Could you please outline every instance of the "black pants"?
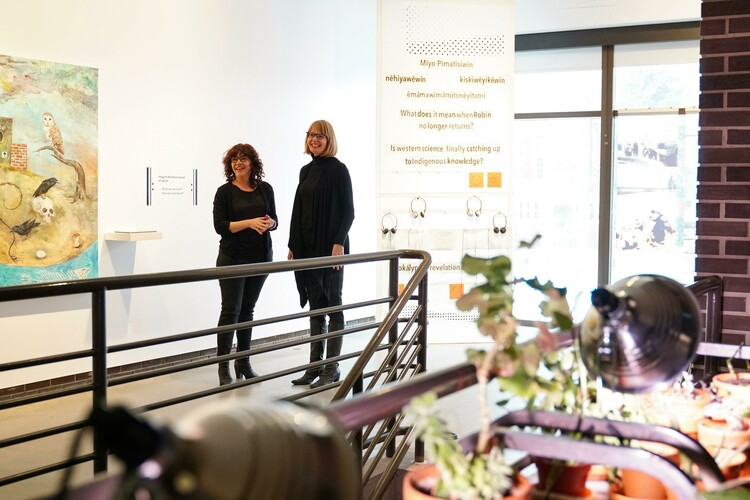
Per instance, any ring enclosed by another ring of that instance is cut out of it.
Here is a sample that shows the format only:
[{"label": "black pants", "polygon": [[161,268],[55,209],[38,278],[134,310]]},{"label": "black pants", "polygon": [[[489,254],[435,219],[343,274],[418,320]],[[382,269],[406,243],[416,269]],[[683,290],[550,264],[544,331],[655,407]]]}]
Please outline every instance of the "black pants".
[{"label": "black pants", "polygon": [[[344,272],[343,267],[339,270],[328,269],[320,270],[313,270],[305,273],[305,286],[311,310],[328,307],[342,305],[343,276]],[[329,314],[330,322],[337,325],[343,325],[344,321],[344,315],[342,311]],[[311,320],[316,320],[325,326],[325,315],[311,317]]]},{"label": "black pants", "polygon": [[[255,307],[267,275],[219,280],[221,292],[221,312],[219,317],[218,326],[253,320]],[[218,333],[217,346],[217,355],[224,355],[230,353],[234,332]],[[215,265],[222,266],[245,264],[250,262],[242,262],[220,252]],[[237,331],[238,343],[238,350],[240,339],[247,342],[248,346],[243,346],[245,349],[249,347],[252,328]]]},{"label": "black pants", "polygon": [[[311,310],[340,305],[342,305],[343,269],[335,270],[330,268],[322,270],[312,270],[305,273],[305,285]],[[324,333],[338,331],[344,329],[344,318],[343,311],[329,313],[329,322],[326,326],[326,315],[318,315],[310,317],[310,332],[313,337]],[[337,337],[326,340],[311,343],[310,362],[321,361],[325,352],[326,360],[340,355],[343,343],[343,337]],[[322,377],[332,378],[335,374],[338,381],[338,362],[326,364],[322,371],[318,368],[312,370]],[[306,375],[310,375],[309,369]]]}]

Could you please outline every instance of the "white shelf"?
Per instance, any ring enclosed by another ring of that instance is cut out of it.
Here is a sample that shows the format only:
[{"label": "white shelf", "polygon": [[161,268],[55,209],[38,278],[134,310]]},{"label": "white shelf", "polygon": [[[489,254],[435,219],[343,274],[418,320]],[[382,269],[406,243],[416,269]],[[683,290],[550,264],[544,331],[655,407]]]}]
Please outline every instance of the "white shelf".
[{"label": "white shelf", "polygon": [[162,239],[162,233],[157,231],[116,231],[114,232],[104,234],[104,239],[112,241],[128,241],[151,240]]}]

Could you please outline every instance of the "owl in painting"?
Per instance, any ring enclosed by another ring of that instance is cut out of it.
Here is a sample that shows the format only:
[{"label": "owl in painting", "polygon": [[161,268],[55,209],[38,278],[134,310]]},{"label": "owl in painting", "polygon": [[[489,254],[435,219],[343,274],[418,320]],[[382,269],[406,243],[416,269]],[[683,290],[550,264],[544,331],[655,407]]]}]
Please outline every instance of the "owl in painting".
[{"label": "owl in painting", "polygon": [[52,114],[46,111],[42,116],[42,122],[47,140],[52,148],[62,154],[64,154],[62,135],[59,128],[56,124],[55,120]]}]

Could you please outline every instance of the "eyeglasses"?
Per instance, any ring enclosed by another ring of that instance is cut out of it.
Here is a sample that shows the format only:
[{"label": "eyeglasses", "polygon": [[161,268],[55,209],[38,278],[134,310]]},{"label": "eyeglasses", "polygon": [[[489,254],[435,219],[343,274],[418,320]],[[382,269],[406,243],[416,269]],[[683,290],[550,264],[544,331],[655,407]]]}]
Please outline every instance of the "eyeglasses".
[{"label": "eyeglasses", "polygon": [[306,132],[306,135],[308,139],[318,139],[316,140],[321,141],[325,138],[327,138],[327,136],[323,134]]},{"label": "eyeglasses", "polygon": [[248,157],[236,157],[231,159],[231,164],[242,163],[249,163],[249,161],[250,161]]}]

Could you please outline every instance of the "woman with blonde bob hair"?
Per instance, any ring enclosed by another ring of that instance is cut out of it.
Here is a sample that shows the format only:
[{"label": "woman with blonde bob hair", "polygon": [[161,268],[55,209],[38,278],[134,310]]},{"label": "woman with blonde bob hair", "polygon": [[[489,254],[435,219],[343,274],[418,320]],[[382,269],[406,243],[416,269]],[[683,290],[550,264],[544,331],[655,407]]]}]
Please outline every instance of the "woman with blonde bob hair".
[{"label": "woman with blonde bob hair", "polygon": [[[323,119],[312,123],[305,134],[305,154],[310,154],[313,160],[301,169],[291,216],[288,259],[294,259],[344,255],[349,253],[348,233],[354,220],[353,196],[351,179],[347,167],[335,157],[337,153],[337,142],[332,125]],[[342,305],[343,267],[337,266],[332,268],[311,270],[295,273],[302,308],[308,301],[312,310]],[[308,368],[302,377],[291,381],[295,385],[310,385],[315,388],[336,382],[340,379],[339,362],[332,361],[326,364]],[[325,315],[310,316],[310,333],[312,337],[345,329],[343,312],[328,313],[328,325]],[[327,360],[340,355],[344,338],[340,336],[326,340],[311,342],[310,363],[322,361],[324,352]]]},{"label": "woman with blonde bob hair", "polygon": [[332,125],[328,122],[324,120],[317,120],[309,127],[308,132],[305,136],[304,153],[310,155],[314,154],[310,148],[310,142],[308,134],[314,130],[327,138],[326,144],[322,151],[314,156],[328,157],[332,157],[336,156],[338,149],[336,137]]}]

